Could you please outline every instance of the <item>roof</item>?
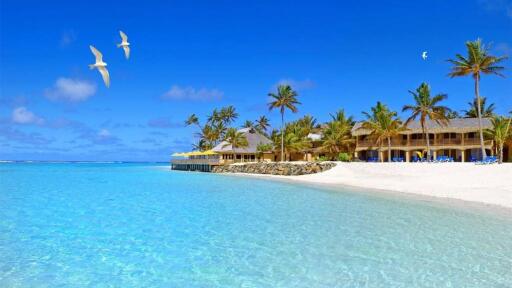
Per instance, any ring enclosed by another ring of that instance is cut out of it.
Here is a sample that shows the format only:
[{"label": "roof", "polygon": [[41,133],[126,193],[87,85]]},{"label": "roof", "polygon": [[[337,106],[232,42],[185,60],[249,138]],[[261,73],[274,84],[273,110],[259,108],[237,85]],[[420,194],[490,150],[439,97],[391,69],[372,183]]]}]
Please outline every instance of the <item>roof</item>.
[{"label": "roof", "polygon": [[[455,119],[451,119],[449,123],[445,126],[442,126],[433,121],[427,120],[426,125],[430,133],[462,133],[477,132],[479,129],[478,118],[457,118]],[[420,122],[418,120],[410,122],[407,126],[407,129],[399,134],[405,134],[422,133]],[[362,122],[357,122],[354,126],[351,131],[353,136],[358,136],[371,134],[369,130],[361,128],[362,126]],[[482,125],[485,130],[492,127],[491,119],[486,118],[482,118]]]},{"label": "roof", "polygon": [[249,146],[242,148],[237,148],[233,149],[232,145],[227,143],[226,141],[223,141],[216,146],[212,149],[214,152],[221,153],[257,153],[257,146],[261,144],[270,144],[273,142],[262,134],[258,132],[252,128],[244,128],[237,131],[242,133],[246,136]]},{"label": "roof", "polygon": [[321,140],[322,136],[322,134],[320,133],[310,133],[307,135],[307,139],[308,138],[313,141],[317,141]]}]

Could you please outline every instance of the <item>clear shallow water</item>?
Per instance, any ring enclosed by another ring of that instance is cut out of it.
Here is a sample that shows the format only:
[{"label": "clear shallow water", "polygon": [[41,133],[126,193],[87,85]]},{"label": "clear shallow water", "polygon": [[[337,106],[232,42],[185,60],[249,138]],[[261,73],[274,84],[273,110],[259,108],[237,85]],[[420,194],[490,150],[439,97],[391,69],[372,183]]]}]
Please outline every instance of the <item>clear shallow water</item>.
[{"label": "clear shallow water", "polygon": [[335,192],[282,183],[210,174],[173,172],[163,165],[123,164],[9,164],[0,164],[0,287],[512,287],[512,219],[480,211],[472,211],[409,199],[377,196],[347,191]]}]

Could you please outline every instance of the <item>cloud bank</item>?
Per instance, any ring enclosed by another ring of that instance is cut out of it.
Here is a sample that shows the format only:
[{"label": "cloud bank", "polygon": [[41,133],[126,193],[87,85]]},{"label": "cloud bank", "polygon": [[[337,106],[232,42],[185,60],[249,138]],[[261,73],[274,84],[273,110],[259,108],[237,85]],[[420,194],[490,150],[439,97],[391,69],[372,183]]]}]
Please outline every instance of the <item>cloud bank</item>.
[{"label": "cloud bank", "polygon": [[95,94],[96,90],[96,85],[87,81],[75,79],[66,78],[60,77],[56,82],[52,88],[46,89],[45,96],[49,99],[53,101],[79,102],[87,100],[90,97]]},{"label": "cloud bank", "polygon": [[220,100],[224,96],[224,92],[216,89],[212,89],[202,88],[198,89],[191,87],[181,87],[177,85],[173,85],[166,93],[162,95],[162,99],[173,100],[181,100],[204,101],[213,101]]},{"label": "cloud bank", "polygon": [[11,119],[13,123],[22,124],[33,124],[40,125],[44,123],[44,119],[38,116],[23,106],[19,107],[18,107],[13,110],[11,115]]}]

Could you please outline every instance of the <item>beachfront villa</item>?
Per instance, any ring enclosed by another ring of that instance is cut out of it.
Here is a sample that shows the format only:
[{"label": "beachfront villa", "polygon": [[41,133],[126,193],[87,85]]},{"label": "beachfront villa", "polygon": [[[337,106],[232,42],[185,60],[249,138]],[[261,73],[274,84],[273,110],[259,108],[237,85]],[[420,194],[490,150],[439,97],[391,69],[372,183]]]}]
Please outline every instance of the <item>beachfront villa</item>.
[{"label": "beachfront villa", "polygon": [[209,172],[214,166],[248,162],[265,161],[269,162],[274,161],[276,157],[272,151],[258,151],[258,146],[261,145],[271,144],[272,141],[262,134],[252,128],[244,128],[237,131],[244,135],[248,143],[247,147],[233,147],[230,143],[223,141],[210,150],[202,152],[197,151],[186,153],[178,153],[173,155],[176,156],[187,157],[187,159],[174,159],[171,161],[172,169],[179,170],[188,170]]},{"label": "beachfront villa", "polygon": [[[481,154],[479,133],[478,118],[459,118],[457,119],[451,119],[447,125],[443,126],[431,121],[427,121],[431,154],[434,160],[441,156],[447,157],[456,162],[470,162],[479,159]],[[410,162],[419,160],[420,155],[426,155],[427,146],[425,137],[421,128],[419,121],[412,121],[398,136],[391,138],[392,157],[394,161],[399,161]],[[362,123],[356,123],[352,130],[352,135],[355,137],[356,143],[354,154],[354,158],[363,161],[375,161],[388,162],[387,143],[385,140],[380,147],[375,142],[370,136],[370,132],[362,127]],[[488,155],[495,155],[494,144],[492,140],[484,140],[485,150]],[[510,146],[505,146],[504,153],[504,161],[512,161],[512,150]],[[492,126],[490,119],[482,119],[484,129],[490,129]]]}]

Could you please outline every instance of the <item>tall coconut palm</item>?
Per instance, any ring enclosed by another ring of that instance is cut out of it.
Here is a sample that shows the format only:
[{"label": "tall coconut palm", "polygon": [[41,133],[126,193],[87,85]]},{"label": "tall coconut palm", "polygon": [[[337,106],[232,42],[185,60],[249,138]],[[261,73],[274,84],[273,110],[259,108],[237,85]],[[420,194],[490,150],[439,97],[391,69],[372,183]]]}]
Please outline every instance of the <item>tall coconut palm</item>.
[{"label": "tall coconut palm", "polygon": [[197,116],[195,115],[197,114],[191,114],[184,123],[188,126],[193,125],[198,125],[196,126],[200,127],[199,122],[199,120]]},{"label": "tall coconut palm", "polygon": [[209,124],[205,124],[201,129],[196,135],[205,145],[202,146],[210,149],[217,143],[220,138],[220,131],[213,126]]},{"label": "tall coconut palm", "polygon": [[[500,61],[501,62],[508,58],[504,56],[494,56],[489,54],[489,47],[482,43],[481,39],[477,39],[476,41],[470,41],[466,42],[467,56],[465,57],[460,54],[456,54],[456,59],[450,59],[447,61],[453,64],[449,75],[451,78],[469,75],[473,77],[474,81],[475,98],[477,103],[481,103],[479,91],[480,80],[482,74],[487,75],[495,75],[503,77],[505,76],[501,73],[505,68],[503,66],[499,66]],[[477,113],[479,125],[481,153],[483,160],[486,156],[483,132],[481,106],[477,104]]]},{"label": "tall coconut palm", "polygon": [[231,124],[232,122],[238,118],[238,114],[235,109],[234,106],[230,105],[231,106],[224,107],[220,110],[219,114],[219,118],[227,125]]},{"label": "tall coconut palm", "polygon": [[220,121],[213,124],[212,123],[213,131],[213,132],[216,137],[216,138],[213,143],[213,145],[216,145],[224,136],[228,128],[227,127],[222,121]]},{"label": "tall coconut palm", "polygon": [[362,124],[361,128],[366,129],[370,131],[370,136],[379,146],[379,150],[382,149],[382,144],[387,139],[388,161],[391,162],[391,138],[397,135],[404,130],[401,121],[397,117],[397,113],[388,109],[386,105],[382,104],[381,102],[377,102],[376,106],[371,108],[371,112],[369,113],[367,112],[363,113],[367,118]]},{"label": "tall coconut palm", "polygon": [[426,140],[427,152],[427,158],[430,162],[430,145],[427,121],[428,120],[432,121],[442,126],[446,126],[449,121],[446,113],[451,110],[445,106],[437,105],[448,97],[446,94],[438,94],[435,96],[431,97],[431,93],[429,85],[424,82],[414,91],[408,91],[414,98],[415,103],[411,105],[407,105],[403,106],[402,112],[411,111],[411,116],[406,120],[405,125],[406,126],[411,122],[419,118],[421,128]]},{"label": "tall coconut palm", "polygon": [[258,129],[262,134],[266,134],[268,128],[270,127],[269,120],[266,116],[262,115],[264,116],[260,116],[258,120],[256,120],[256,129]]},{"label": "tall coconut palm", "polygon": [[212,112],[207,118],[208,123],[213,124],[215,124],[221,121],[222,121],[221,115],[219,111],[215,108]]},{"label": "tall coconut palm", "polygon": [[486,131],[486,133],[489,137],[493,139],[496,145],[498,151],[499,159],[499,163],[503,163],[503,147],[506,142],[512,139],[512,132],[510,128],[511,124],[512,118],[508,119],[502,116],[496,116],[491,119],[492,124],[492,128]]},{"label": "tall coconut palm", "polygon": [[255,124],[250,120],[246,120],[242,126],[242,128],[254,128],[255,126]]},{"label": "tall coconut palm", "polygon": [[227,142],[222,146],[225,147],[231,145],[233,149],[238,148],[243,148],[248,147],[248,141],[244,133],[238,131],[234,128],[229,128],[226,132],[225,136],[223,140]]},{"label": "tall coconut palm", "polygon": [[332,121],[336,121],[348,126],[352,126],[356,123],[355,122],[352,116],[347,117],[344,110],[343,109],[339,109],[335,114],[330,114]]},{"label": "tall coconut palm", "polygon": [[277,88],[277,93],[269,93],[268,95],[272,100],[268,105],[270,111],[276,108],[280,108],[281,120],[281,161],[284,161],[284,115],[286,109],[290,110],[291,112],[296,113],[298,110],[296,105],[300,104],[296,97],[297,97],[297,93],[292,89],[290,85],[279,85]]},{"label": "tall coconut palm", "polygon": [[460,114],[456,111],[455,110],[451,110],[446,112],[448,113],[446,114],[448,119],[454,119],[461,118]]},{"label": "tall coconut palm", "polygon": [[[492,103],[488,106],[486,106],[486,102],[487,98],[485,97],[481,97],[480,100],[480,106],[481,116],[484,118],[491,118],[495,116],[494,112],[495,108],[495,107],[494,103]],[[472,102],[468,102],[469,108],[469,110],[463,110],[465,117],[470,118],[474,118],[478,117],[478,112],[477,101],[475,98]]]}]

